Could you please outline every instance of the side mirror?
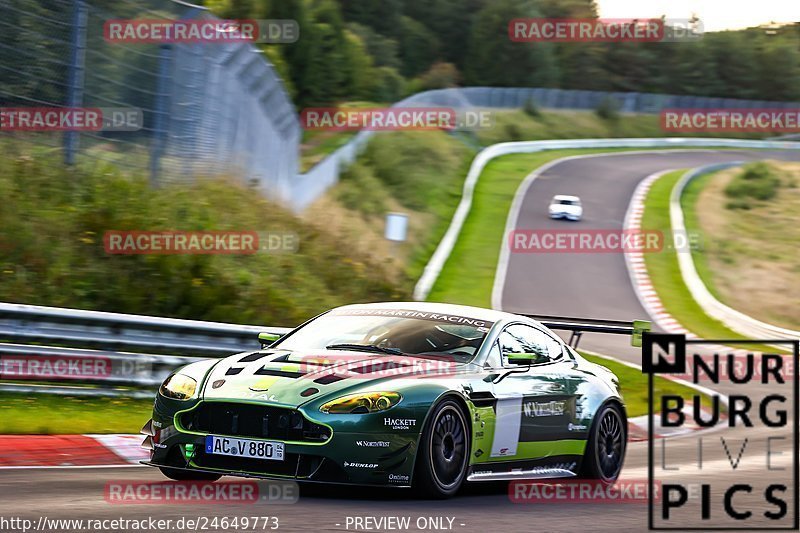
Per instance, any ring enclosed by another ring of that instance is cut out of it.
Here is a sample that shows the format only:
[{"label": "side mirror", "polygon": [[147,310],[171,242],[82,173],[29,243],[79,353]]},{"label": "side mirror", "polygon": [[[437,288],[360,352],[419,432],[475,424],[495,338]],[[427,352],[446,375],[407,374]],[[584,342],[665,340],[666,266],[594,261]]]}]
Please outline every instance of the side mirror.
[{"label": "side mirror", "polygon": [[282,335],[276,333],[264,332],[260,332],[258,335],[258,339],[261,345],[261,349],[266,348],[272,344],[276,341],[281,338]]},{"label": "side mirror", "polygon": [[517,365],[534,365],[542,360],[543,354],[539,353],[512,353],[508,354],[508,364]]}]

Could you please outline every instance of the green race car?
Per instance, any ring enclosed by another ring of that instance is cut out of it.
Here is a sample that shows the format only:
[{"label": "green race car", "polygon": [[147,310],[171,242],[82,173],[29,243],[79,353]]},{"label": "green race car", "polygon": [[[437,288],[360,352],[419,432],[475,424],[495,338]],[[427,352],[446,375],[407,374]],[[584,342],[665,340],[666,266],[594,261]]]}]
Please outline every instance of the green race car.
[{"label": "green race car", "polygon": [[627,430],[625,407],[616,377],[607,369],[587,361],[548,328],[571,330],[575,338],[585,331],[627,333],[639,341],[646,322],[581,321],[552,317],[536,320],[526,316],[462,306],[418,302],[353,305],[332,309],[279,337],[263,333],[261,350],[189,364],[169,375],[156,396],[152,418],[143,429],[152,458],[146,462],[173,479],[214,480],[224,475],[347,484],[413,487],[434,498],[454,495],[465,481],[568,478],[579,476],[611,482],[619,475],[625,457]]}]

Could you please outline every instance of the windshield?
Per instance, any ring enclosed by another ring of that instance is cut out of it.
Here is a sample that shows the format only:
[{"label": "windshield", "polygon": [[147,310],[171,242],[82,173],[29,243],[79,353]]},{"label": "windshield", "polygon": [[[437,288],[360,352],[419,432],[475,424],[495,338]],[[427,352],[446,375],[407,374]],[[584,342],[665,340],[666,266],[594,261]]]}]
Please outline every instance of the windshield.
[{"label": "windshield", "polygon": [[276,343],[274,347],[289,350],[316,350],[356,348],[358,344],[364,347],[378,347],[386,353],[397,352],[410,355],[441,356],[453,358],[459,362],[469,362],[476,355],[492,324],[488,321],[460,316],[405,310],[354,310],[350,311],[332,311],[310,322],[289,336]]},{"label": "windshield", "polygon": [[580,202],[575,200],[562,200],[564,199],[560,200],[556,203],[563,205],[580,205]]}]

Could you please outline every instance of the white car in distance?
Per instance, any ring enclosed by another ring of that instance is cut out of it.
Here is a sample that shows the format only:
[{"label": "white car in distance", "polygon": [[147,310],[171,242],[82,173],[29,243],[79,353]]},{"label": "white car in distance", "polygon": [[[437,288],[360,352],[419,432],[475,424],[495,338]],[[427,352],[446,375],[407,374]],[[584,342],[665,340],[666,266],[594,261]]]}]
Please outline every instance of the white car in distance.
[{"label": "white car in distance", "polygon": [[550,218],[559,219],[566,219],[576,221],[581,219],[583,212],[580,198],[576,196],[564,195],[555,195],[551,201],[549,207],[549,214]]}]

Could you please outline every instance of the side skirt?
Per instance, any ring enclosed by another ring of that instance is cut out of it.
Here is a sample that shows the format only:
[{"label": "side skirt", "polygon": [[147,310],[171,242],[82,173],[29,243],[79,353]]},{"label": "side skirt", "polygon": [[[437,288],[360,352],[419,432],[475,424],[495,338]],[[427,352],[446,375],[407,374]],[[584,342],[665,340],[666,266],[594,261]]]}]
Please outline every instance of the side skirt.
[{"label": "side skirt", "polygon": [[467,477],[467,481],[501,481],[570,478],[576,477],[582,457],[578,456],[560,456],[526,461],[510,461],[478,464],[470,466]]}]

